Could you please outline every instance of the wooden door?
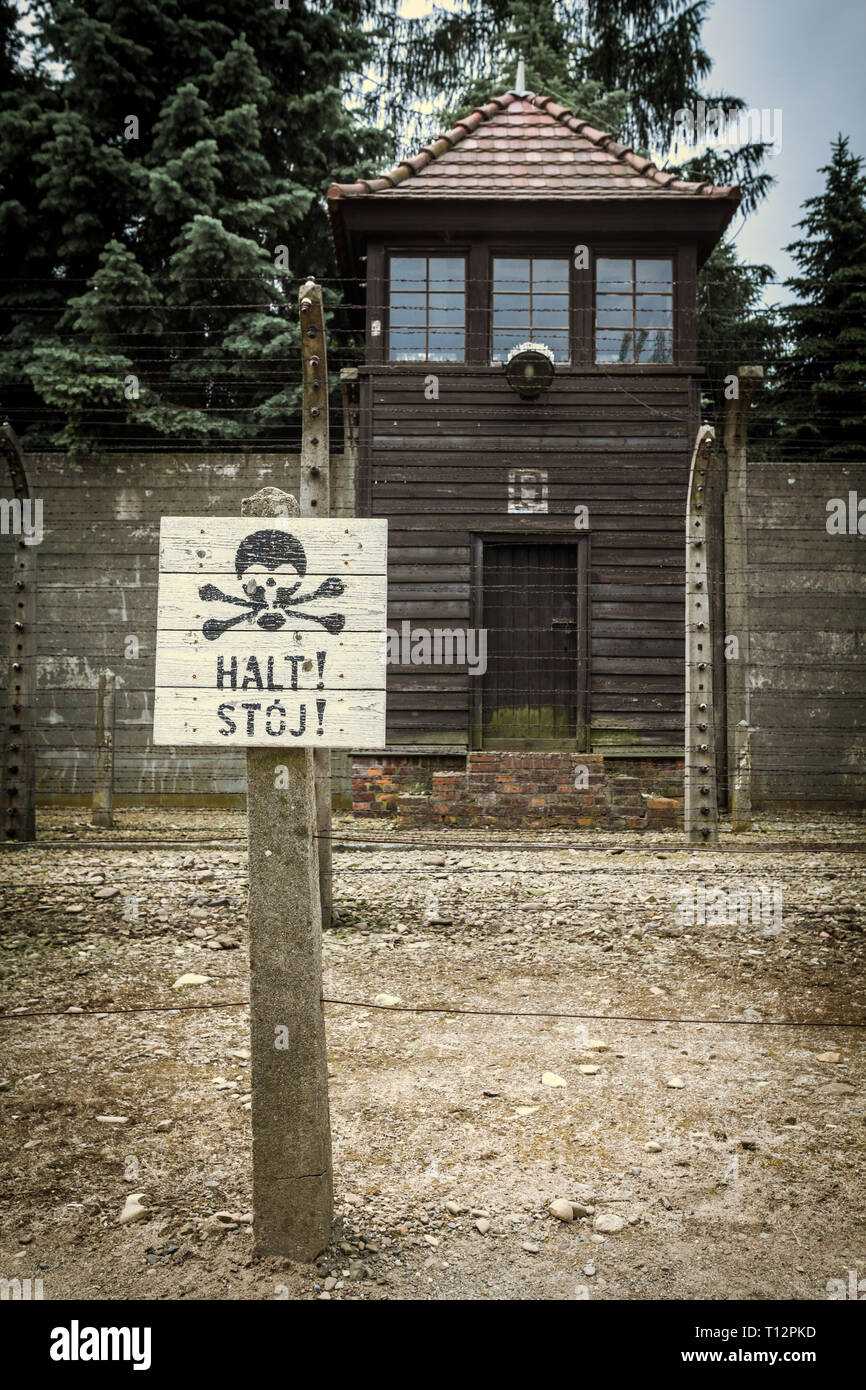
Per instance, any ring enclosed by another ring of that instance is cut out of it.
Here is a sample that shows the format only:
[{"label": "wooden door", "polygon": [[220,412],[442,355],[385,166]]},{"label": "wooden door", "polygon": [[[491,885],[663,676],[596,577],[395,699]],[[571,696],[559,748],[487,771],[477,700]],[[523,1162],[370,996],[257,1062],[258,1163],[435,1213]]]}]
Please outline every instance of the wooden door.
[{"label": "wooden door", "polygon": [[481,745],[488,748],[584,748],[586,735],[586,583],[585,542],[547,541],[483,540],[480,625],[487,630],[487,669],[481,680],[479,719]]}]

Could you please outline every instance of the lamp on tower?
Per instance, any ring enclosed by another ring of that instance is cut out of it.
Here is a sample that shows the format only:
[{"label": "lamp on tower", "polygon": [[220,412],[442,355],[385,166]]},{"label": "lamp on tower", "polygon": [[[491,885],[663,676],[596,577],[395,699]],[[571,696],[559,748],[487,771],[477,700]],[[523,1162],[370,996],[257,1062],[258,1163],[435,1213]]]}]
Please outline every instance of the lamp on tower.
[{"label": "lamp on tower", "polygon": [[542,343],[529,341],[518,345],[511,349],[506,358],[505,371],[507,382],[524,399],[534,399],[548,390],[554,375],[554,366],[555,360],[553,351]]}]

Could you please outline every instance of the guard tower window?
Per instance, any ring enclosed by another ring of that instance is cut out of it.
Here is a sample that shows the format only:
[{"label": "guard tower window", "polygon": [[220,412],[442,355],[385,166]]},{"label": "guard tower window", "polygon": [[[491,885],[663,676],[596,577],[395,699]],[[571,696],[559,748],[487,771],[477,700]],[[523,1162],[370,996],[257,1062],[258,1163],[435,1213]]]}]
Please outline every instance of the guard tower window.
[{"label": "guard tower window", "polygon": [[525,258],[493,258],[493,326],[492,361],[504,361],[511,349],[528,340],[543,342],[553,353],[556,361],[564,362],[569,360],[569,263],[567,259]]},{"label": "guard tower window", "polygon": [[596,362],[601,364],[668,363],[673,362],[673,295],[672,260],[659,258],[613,258],[599,257],[596,264]]},{"label": "guard tower window", "polygon": [[413,361],[462,362],[465,358],[465,261],[463,257],[421,256],[391,256],[389,291],[389,361]]}]

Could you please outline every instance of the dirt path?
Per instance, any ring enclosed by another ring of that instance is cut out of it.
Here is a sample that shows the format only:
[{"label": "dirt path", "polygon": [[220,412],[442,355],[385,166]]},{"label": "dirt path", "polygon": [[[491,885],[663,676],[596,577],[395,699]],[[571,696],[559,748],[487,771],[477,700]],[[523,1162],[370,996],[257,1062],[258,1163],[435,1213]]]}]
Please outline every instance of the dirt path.
[{"label": "dirt path", "polygon": [[[3,1188],[0,1277],[42,1278],[45,1298],[315,1298],[327,1286],[330,1298],[826,1299],[828,1279],[865,1278],[863,1031],[757,1026],[760,1019],[864,1020],[862,820],[768,823],[713,852],[683,853],[677,837],[541,835],[484,836],[461,831],[408,838],[342,821],[337,833],[398,841],[335,854],[338,927],[325,938],[326,998],[372,1002],[381,995],[443,1011],[419,1014],[327,1006],[334,1161],[343,1241],[314,1267],[250,1260],[249,1066],[245,1008],[19,1019],[2,1025]],[[3,859],[2,954],[4,1011],[240,1002],[246,995],[244,822],[226,813],[123,814],[111,848],[69,811],[43,817],[39,834],[69,846],[14,851]],[[450,1008],[640,1016],[646,1023],[448,1014]],[[727,894],[717,924],[684,921],[685,893],[701,916],[700,890]],[[143,1193],[149,1219],[122,1227],[117,1219],[129,1193]],[[547,1212],[557,1196],[595,1209],[564,1223]],[[748,921],[740,890],[764,888],[764,920]],[[622,1229],[599,1234],[593,1226],[603,1214],[619,1216]],[[662,1020],[683,1016],[736,1022],[676,1026]],[[835,850],[790,852],[789,843],[834,843]],[[173,989],[185,972],[209,976],[208,983]],[[187,843],[135,850],[141,837]]]}]

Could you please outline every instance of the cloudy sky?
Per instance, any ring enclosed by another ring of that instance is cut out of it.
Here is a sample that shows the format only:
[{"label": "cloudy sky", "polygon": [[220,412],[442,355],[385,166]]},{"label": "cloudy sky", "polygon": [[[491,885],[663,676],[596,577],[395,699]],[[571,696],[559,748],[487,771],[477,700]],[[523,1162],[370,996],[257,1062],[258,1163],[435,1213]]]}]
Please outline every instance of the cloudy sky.
[{"label": "cloudy sky", "polygon": [[[777,181],[762,208],[745,222],[735,222],[736,245],[745,260],[769,262],[781,279],[793,271],[792,263],[782,248],[797,235],[793,225],[800,219],[802,200],[821,191],[823,180],[818,168],[829,160],[830,144],[839,132],[849,136],[853,152],[866,157],[866,83],[862,69],[866,44],[866,4],[858,0],[748,0],[716,0],[703,30],[706,49],[715,62],[710,81],[716,90],[727,90],[744,98],[750,106],[782,109],[782,149],[765,166]],[[782,298],[780,287],[771,293]]]},{"label": "cloudy sky", "polygon": [[[821,191],[824,177],[817,171],[829,159],[830,143],[840,131],[849,137],[853,152],[866,157],[866,80],[862,71],[866,46],[866,4],[859,0],[714,0],[703,30],[704,46],[715,64],[707,85],[708,93],[729,92],[743,98],[749,106],[781,112],[781,124],[776,116],[774,134],[781,132],[781,149],[765,166],[777,181],[761,209],[746,220],[736,219],[731,232],[743,259],[771,264],[781,280],[795,269],[782,248],[796,237],[803,199]],[[426,13],[434,0],[403,0],[405,14]],[[771,286],[766,298],[782,300],[790,297],[782,286]],[[454,0],[435,0],[441,8],[455,8]]]}]

